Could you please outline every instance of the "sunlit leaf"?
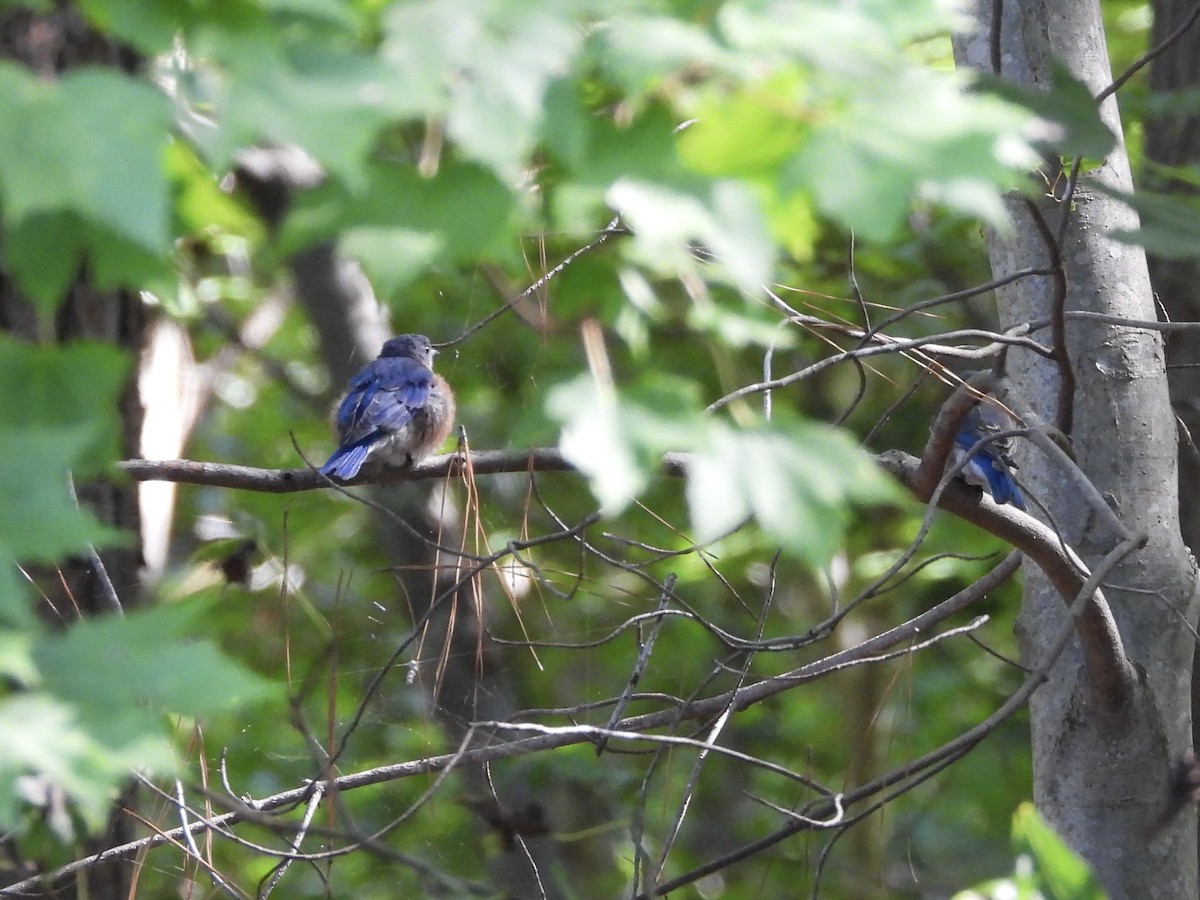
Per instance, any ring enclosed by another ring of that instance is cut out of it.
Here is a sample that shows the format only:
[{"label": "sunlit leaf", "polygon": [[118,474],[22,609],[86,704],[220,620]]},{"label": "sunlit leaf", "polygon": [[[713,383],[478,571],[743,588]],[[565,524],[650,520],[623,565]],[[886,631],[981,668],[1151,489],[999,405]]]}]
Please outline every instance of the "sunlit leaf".
[{"label": "sunlit leaf", "polygon": [[518,5],[495,4],[479,0],[423,0],[395,5],[388,11],[383,55],[405,86],[411,113],[445,117],[448,134],[468,157],[488,166],[505,179],[515,178],[535,141],[543,113],[543,99],[552,80],[566,73],[582,41],[583,30],[572,14],[576,5],[534,0]]},{"label": "sunlit leaf", "polygon": [[762,210],[752,192],[734,181],[718,181],[708,190],[686,192],[644,182],[620,179],[607,193],[607,200],[631,227],[643,260],[661,269],[692,270],[696,269],[695,248],[696,244],[711,253],[713,262],[740,288],[747,293],[755,292],[770,279],[773,252]]},{"label": "sunlit leaf", "polygon": [[1028,853],[1033,857],[1035,875],[1048,896],[1059,898],[1078,898],[1082,900],[1100,900],[1104,895],[1086,862],[1068,846],[1058,834],[1046,823],[1032,803],[1026,802],[1018,808],[1013,817],[1013,844],[1018,852]]},{"label": "sunlit leaf", "polygon": [[741,430],[714,423],[703,440],[693,447],[693,458],[689,464],[687,494],[693,527],[699,542],[713,540],[740,524],[741,520],[751,515],[767,534],[813,566],[824,565],[842,543],[854,507],[896,499],[898,490],[881,474],[868,455],[842,432],[816,423],[789,422],[785,425]]},{"label": "sunlit leaf", "polygon": [[841,544],[854,507],[897,499],[900,492],[846,434],[823,425],[799,422],[740,430],[707,415],[689,403],[690,391],[660,394],[658,399],[597,387],[589,378],[581,377],[553,390],[548,406],[550,414],[564,423],[560,449],[586,475],[604,514],[618,514],[660,474],[662,454],[672,449],[689,453],[686,491],[693,534],[700,543],[716,540],[752,517],[767,534],[813,566],[824,565]]},{"label": "sunlit leaf", "polygon": [[980,82],[989,92],[1022,106],[1036,114],[1041,121],[1032,125],[1029,133],[1033,143],[1046,152],[1054,152],[1068,157],[1077,155],[1099,159],[1106,157],[1116,144],[1115,136],[1100,118],[1098,107],[1088,86],[1073,76],[1061,62],[1052,62],[1052,82],[1035,87],[1022,87],[1009,80],[982,76]]}]

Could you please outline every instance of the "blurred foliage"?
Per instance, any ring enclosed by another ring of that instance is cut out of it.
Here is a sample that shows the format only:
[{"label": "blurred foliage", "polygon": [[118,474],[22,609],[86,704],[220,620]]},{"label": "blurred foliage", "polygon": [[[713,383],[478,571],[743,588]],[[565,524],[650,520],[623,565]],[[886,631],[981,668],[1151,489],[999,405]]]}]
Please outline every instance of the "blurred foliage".
[{"label": "blurred foliage", "polygon": [[[861,447],[920,449],[942,389],[917,357],[893,354],[826,368],[791,387],[734,398],[712,415],[704,408],[749,384],[798,371],[831,355],[837,333],[789,325],[763,287],[803,314],[852,325],[989,278],[978,220],[1004,227],[1000,201],[1042,151],[1095,153],[1107,138],[1069,79],[1037,99],[976,84],[947,64],[955,12],[935,0],[600,2],[596,0],[232,0],[80,0],[90,25],[145,56],[142,75],[85,68],[56,81],[0,64],[0,248],[4,268],[48,323],[82,262],[98,284],[144,290],[149,306],[185,326],[210,388],[185,456],[247,465],[296,466],[328,454],[330,384],[304,313],[287,303],[261,347],[234,349],[221,322],[244,323],[278,300],[292,254],[326,240],[361,262],[398,330],[451,340],[619,218],[632,235],[614,234],[509,313],[439,357],[475,450],[559,444],[587,475],[492,476],[446,487],[455,509],[442,540],[480,555],[603,509],[588,540],[631,566],[606,567],[568,542],[535,547],[484,574],[486,629],[497,638],[559,645],[505,648],[503,667],[523,708],[552,710],[619,695],[639,652],[630,632],[581,651],[659,599],[638,573],[665,579],[712,625],[745,639],[804,635],[881,575],[917,533],[923,512],[877,474]],[[134,766],[208,784],[221,756],[235,792],[261,798],[321,775],[314,742],[329,750],[356,715],[367,684],[411,630],[414,601],[380,545],[389,519],[332,491],[285,495],[181,487],[172,555],[152,610],[48,632],[37,624],[16,563],[49,563],[123,539],[78,510],[66,482],[107,472],[116,457],[117,393],[135,355],[87,345],[29,347],[0,342],[0,498],[0,662],[9,685],[0,706],[0,821],[31,852],[67,858]],[[949,740],[987,716],[1020,681],[1011,631],[1018,593],[1007,585],[970,610],[991,616],[976,636],[995,656],[960,637],[884,664],[852,668],[738,713],[723,740],[826,785],[861,784]],[[1027,738],[1012,721],[961,761],[850,832],[822,864],[828,834],[801,835],[679,896],[790,896],[820,880],[823,897],[939,894],[1006,870],[1008,812],[1030,790]],[[667,753],[647,776],[647,757],[584,746],[493,764],[491,777],[534,783],[578,896],[617,896],[632,875],[631,810],[642,804],[644,850],[653,858],[691,774],[693,755]],[[370,834],[419,801],[420,809],[384,842],[424,867],[359,852],[287,872],[287,896],[461,896],[488,877],[499,848],[458,775],[441,784],[431,774],[343,794],[335,816]],[[753,679],[786,671],[904,621],[971,583],[1001,559],[999,542],[937,515],[906,581],[848,616],[828,640],[753,659]],[[664,875],[669,878],[781,825],[759,798],[801,809],[812,793],[769,772],[710,758]],[[442,648],[417,644],[369,705],[337,765],[345,773],[455,750],[429,706]],[[684,697],[731,688],[745,663],[693,619],[666,618],[639,691]],[[296,144],[325,172],[277,227],[261,222],[224,181],[242,147]],[[994,321],[987,297],[904,321],[908,338]],[[252,885],[270,868],[264,857],[218,841],[214,863],[237,884]],[[657,471],[664,450],[691,450],[699,461],[686,485]],[[608,375],[589,370],[578,332],[599,324]],[[147,897],[177,889],[169,864],[141,871]],[[1129,59],[1144,32],[1115,25],[1114,54]],[[1143,5],[1109,4],[1110,20],[1137,23]],[[573,721],[605,725],[608,708],[573,713]],[[71,798],[56,818],[46,784]],[[178,820],[165,806],[151,815],[163,829]]]},{"label": "blurred foliage", "polygon": [[1009,900],[1101,900],[1106,896],[1083,859],[1073,852],[1042,818],[1031,803],[1022,803],[1014,814],[1012,832],[1013,850],[1018,853],[1016,871],[1012,877],[993,880],[955,895],[954,900]]}]

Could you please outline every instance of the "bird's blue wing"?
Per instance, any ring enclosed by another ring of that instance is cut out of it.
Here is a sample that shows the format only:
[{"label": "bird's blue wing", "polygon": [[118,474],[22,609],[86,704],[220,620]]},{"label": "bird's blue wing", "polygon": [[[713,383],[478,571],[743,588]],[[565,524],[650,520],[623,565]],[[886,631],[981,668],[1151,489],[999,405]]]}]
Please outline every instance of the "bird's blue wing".
[{"label": "bird's blue wing", "polygon": [[414,411],[424,406],[428,400],[433,373],[417,361],[404,358],[382,358],[374,361],[352,379],[346,396],[338,409],[337,428],[344,445],[375,433],[395,431],[410,421]]},{"label": "bird's blue wing", "polygon": [[434,376],[430,368],[418,360],[407,357],[381,356],[366,366],[350,380],[347,394],[338,408],[336,422],[340,445],[319,471],[346,481],[356,476],[371,453],[397,439],[411,441],[411,436],[399,434],[413,419],[415,413],[428,403]]},{"label": "bird's blue wing", "polygon": [[394,359],[381,359],[376,361],[375,389],[361,404],[356,427],[361,430],[391,432],[400,429],[412,419],[413,413],[427,404],[433,376],[430,370],[417,361],[404,358]]}]

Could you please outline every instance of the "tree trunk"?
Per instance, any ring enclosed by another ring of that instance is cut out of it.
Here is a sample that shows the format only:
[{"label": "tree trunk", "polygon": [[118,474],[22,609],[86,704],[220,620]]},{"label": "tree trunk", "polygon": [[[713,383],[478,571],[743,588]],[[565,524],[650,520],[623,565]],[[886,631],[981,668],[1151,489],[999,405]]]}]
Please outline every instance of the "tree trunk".
[{"label": "tree trunk", "polygon": [[[1188,627],[1197,613],[1196,569],[1181,539],[1178,514],[1175,424],[1169,401],[1161,336],[1156,332],[1075,320],[1066,327],[1066,345],[1075,380],[1072,441],[1081,467],[1129,529],[1149,535],[1148,545],[1120,563],[1104,586],[1128,654],[1138,669],[1140,683],[1129,701],[1116,708],[1086,677],[1079,640],[1070,645],[1031,700],[1035,800],[1043,815],[1090,864],[1111,897],[1197,897],[1196,830],[1194,816],[1181,816],[1159,834],[1151,834],[1165,806],[1172,767],[1190,745],[1190,684],[1193,637]],[[1111,230],[1137,226],[1129,208],[1081,184],[1069,212],[1053,197],[1040,198],[1037,210],[1054,233],[1066,212],[1070,217],[1060,252],[1066,280],[1066,309],[1091,311],[1131,319],[1155,320],[1156,314],[1144,252],[1106,237]],[[1092,0],[1010,0],[1003,4],[999,45],[1002,77],[1027,86],[1048,87],[1053,53],[1096,94],[1112,81],[1098,4]],[[1025,479],[1067,541],[1092,568],[1117,542],[1059,471],[1029,449],[1023,454]],[[1040,666],[1066,617],[1064,598],[1028,566],[1018,634],[1025,664]],[[1009,205],[1016,226],[1010,233],[989,235],[990,262],[997,277],[1025,266],[1047,266],[1052,257],[1027,203],[1014,198]],[[1011,354],[1010,369],[1019,391],[1045,421],[1058,421],[1059,367],[1051,361],[1019,349]],[[997,292],[1002,326],[1053,316],[1056,279],[1026,279]],[[955,46],[959,63],[991,71],[991,2],[976,7],[977,33]],[[1128,159],[1122,142],[1089,178],[1123,190],[1132,189]],[[1100,108],[1107,125],[1121,136],[1114,98]],[[1057,159],[1045,174],[1047,184],[1055,183]],[[1036,335],[1049,344],[1048,329]]]}]

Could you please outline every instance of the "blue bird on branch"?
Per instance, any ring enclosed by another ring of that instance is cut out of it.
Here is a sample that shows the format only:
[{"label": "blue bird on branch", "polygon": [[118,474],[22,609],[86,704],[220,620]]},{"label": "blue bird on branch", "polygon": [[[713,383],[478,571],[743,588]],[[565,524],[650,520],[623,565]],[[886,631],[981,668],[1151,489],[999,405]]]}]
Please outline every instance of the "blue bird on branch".
[{"label": "blue bird on branch", "polygon": [[336,428],[340,445],[319,471],[323,474],[345,481],[355,478],[369,459],[391,466],[410,466],[440,447],[453,429],[456,407],[453,393],[443,377],[433,372],[432,364],[437,352],[425,335],[407,334],[389,339],[383,346],[378,357],[350,379],[347,392],[337,411]]},{"label": "blue bird on branch", "polygon": [[1011,456],[1012,438],[989,438],[1010,428],[1006,415],[985,402],[973,407],[964,418],[955,437],[955,444],[951,451],[950,463],[956,466],[966,459],[959,473],[968,483],[987,489],[997,504],[1010,504],[1018,509],[1026,510],[1025,504],[1012,472],[1016,467]]}]

